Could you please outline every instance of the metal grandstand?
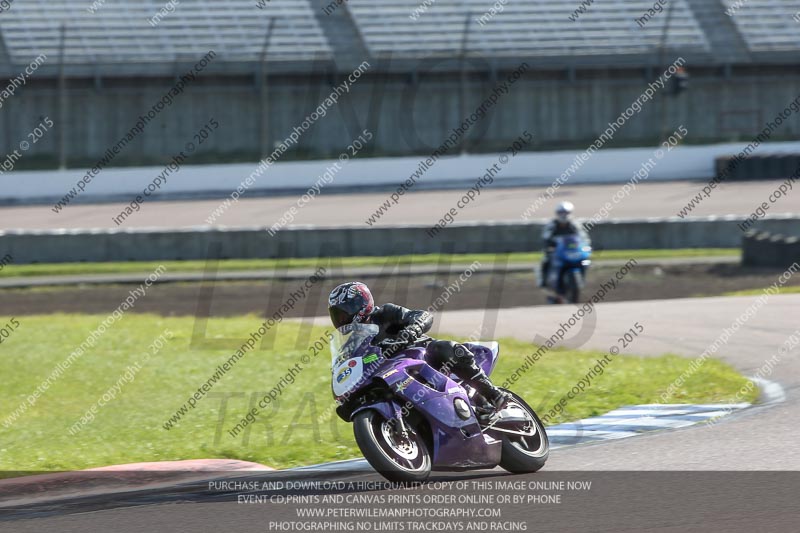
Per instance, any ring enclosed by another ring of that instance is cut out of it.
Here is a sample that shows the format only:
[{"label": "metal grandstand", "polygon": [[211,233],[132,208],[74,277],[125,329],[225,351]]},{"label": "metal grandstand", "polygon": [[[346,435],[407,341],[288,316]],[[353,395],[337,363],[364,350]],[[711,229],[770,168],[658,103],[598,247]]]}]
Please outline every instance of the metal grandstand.
[{"label": "metal grandstand", "polygon": [[[331,49],[307,0],[269,0],[267,9],[258,9],[254,0],[184,0],[163,16],[154,28],[149,22],[166,4],[165,0],[104,0],[40,0],[27,0],[14,4],[0,19],[0,27],[11,61],[16,64],[25,64],[42,52],[51,58],[59,58],[62,46],[61,27],[65,28],[63,61],[69,65],[161,64],[198,58],[214,49],[220,62],[260,62],[264,53],[267,61],[302,61],[331,54]],[[270,18],[276,19],[266,47],[267,31]]]},{"label": "metal grandstand", "polygon": [[[376,2],[351,0],[349,4],[372,51],[406,55],[447,54],[459,49],[465,27],[469,29],[466,47],[468,53],[495,56],[531,55],[540,57],[618,55],[650,53],[660,45],[666,18],[657,19],[640,30],[634,21],[634,13],[640,14],[653,5],[651,0],[623,0],[596,2],[588,12],[574,22],[568,18],[579,2],[545,0],[509,1],[502,11],[481,24],[478,20],[494,2],[483,0],[439,0],[414,20],[410,16],[420,4],[419,0],[387,0]],[[708,51],[708,44],[696,20],[684,0],[675,0],[676,4],[666,42],[667,46]]]},{"label": "metal grandstand", "polygon": [[[796,10],[786,0],[748,0],[733,17],[723,12],[737,0],[671,0],[666,8],[641,28],[634,21],[654,5],[652,0],[606,0],[594,3],[574,21],[568,18],[581,3],[577,0],[515,0],[507,2],[502,11],[481,24],[476,21],[495,4],[489,0],[437,0],[424,11],[412,16],[422,5],[422,0],[348,0],[328,14],[322,10],[336,0],[262,0],[262,10],[255,0],[183,0],[154,27],[147,22],[166,5],[164,0],[27,0],[15,3],[0,16],[0,68],[25,64],[42,52],[51,58],[49,68],[62,58],[72,74],[81,71],[109,74],[155,74],[173,64],[190,61],[214,49],[216,69],[250,71],[254,62],[267,62],[274,73],[315,60],[335,61],[340,71],[348,70],[347,59],[366,59],[392,55],[394,68],[405,70],[421,59],[467,56],[485,57],[498,67],[524,58],[541,67],[655,65],[660,53],[679,53],[694,64],[741,64],[755,61],[796,61],[800,43],[797,23],[791,17]],[[275,19],[269,36],[270,19]]]},{"label": "metal grandstand", "polygon": [[[784,0],[749,0],[739,10],[734,12],[732,17],[740,32],[748,44],[750,50],[756,53],[789,52],[796,54],[800,49],[800,23],[792,18],[800,12],[800,3]],[[737,0],[723,0],[726,7],[731,8]]]}]

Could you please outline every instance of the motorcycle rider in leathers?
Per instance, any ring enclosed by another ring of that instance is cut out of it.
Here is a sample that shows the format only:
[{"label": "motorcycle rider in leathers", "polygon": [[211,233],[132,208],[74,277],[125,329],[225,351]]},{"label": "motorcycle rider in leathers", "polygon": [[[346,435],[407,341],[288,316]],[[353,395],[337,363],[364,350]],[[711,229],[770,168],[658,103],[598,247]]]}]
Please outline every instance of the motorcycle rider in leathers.
[{"label": "motorcycle rider in leathers", "polygon": [[[334,327],[339,328],[353,322],[374,324],[379,326],[380,331],[373,341],[388,358],[420,339],[431,328],[434,316],[423,310],[413,310],[391,303],[375,306],[373,297],[368,287],[360,282],[348,282],[335,287],[331,292],[329,298],[329,312]],[[451,341],[430,339],[426,343],[426,360],[435,368],[448,370],[474,389],[489,402],[491,408],[479,410],[479,418],[486,419],[504,406],[509,399],[508,393],[494,386],[486,374],[476,363],[474,354],[463,344]]]},{"label": "motorcycle rider in leathers", "polygon": [[544,246],[543,257],[540,268],[539,287],[546,287],[553,255],[556,245],[555,237],[570,235],[578,235],[587,243],[591,242],[586,232],[580,225],[573,221],[572,216],[574,209],[574,205],[568,201],[564,201],[557,206],[556,213],[556,217],[552,220],[543,228],[542,235],[542,241]]}]

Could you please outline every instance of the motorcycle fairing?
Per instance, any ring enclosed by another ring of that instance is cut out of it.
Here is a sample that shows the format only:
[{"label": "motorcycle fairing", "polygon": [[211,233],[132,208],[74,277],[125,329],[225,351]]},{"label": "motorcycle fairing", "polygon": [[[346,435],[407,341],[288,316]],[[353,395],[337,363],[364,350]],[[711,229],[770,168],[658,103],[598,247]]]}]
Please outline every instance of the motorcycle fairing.
[{"label": "motorcycle fairing", "polygon": [[[403,358],[381,368],[374,376],[383,379],[394,396],[392,400],[380,401],[361,406],[353,411],[352,416],[366,409],[375,409],[388,419],[394,419],[404,410],[414,409],[426,419],[430,426],[433,447],[432,460],[434,469],[462,469],[497,465],[500,459],[501,441],[484,437],[471,406],[468,420],[464,420],[458,416],[454,404],[459,399],[469,406],[470,401],[464,388],[451,379],[436,371],[423,360],[408,358]],[[490,360],[491,349],[483,348],[490,355],[483,355]]]},{"label": "motorcycle fairing", "polygon": [[478,341],[474,342],[466,343],[465,344],[475,356],[476,364],[483,369],[487,376],[491,375],[494,369],[499,356],[499,344],[495,341]]}]

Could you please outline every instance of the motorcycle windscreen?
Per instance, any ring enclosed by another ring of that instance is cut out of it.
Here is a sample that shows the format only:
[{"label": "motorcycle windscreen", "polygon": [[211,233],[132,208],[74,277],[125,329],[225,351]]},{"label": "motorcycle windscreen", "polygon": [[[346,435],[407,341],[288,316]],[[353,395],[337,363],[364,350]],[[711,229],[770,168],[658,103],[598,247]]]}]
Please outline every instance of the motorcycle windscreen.
[{"label": "motorcycle windscreen", "polygon": [[377,325],[373,324],[354,323],[356,322],[337,328],[334,332],[330,342],[331,356],[331,365],[332,369],[336,369],[339,364],[350,357],[367,342],[379,333],[380,329]]},{"label": "motorcycle windscreen", "polygon": [[591,251],[591,247],[585,245],[580,237],[575,235],[566,236],[560,237],[559,241],[558,250],[561,257],[563,259],[570,262],[579,262],[586,258]]}]

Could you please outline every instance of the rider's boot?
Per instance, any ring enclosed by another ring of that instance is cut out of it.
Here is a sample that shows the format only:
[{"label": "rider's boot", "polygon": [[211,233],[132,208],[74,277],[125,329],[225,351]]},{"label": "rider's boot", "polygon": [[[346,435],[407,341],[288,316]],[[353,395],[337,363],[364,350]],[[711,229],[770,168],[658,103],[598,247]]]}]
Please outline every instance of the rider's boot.
[{"label": "rider's boot", "polygon": [[482,369],[478,369],[478,373],[464,381],[473,388],[487,400],[488,406],[479,406],[475,409],[480,422],[487,422],[493,418],[496,413],[503,409],[511,398],[506,392],[493,385]]},{"label": "rider's boot", "polygon": [[458,343],[453,346],[454,365],[451,370],[466,384],[470,386],[488,402],[489,406],[476,406],[476,412],[480,421],[492,418],[498,411],[502,409],[510,398],[505,392],[494,386],[483,370],[476,363],[475,356],[466,345]]}]

